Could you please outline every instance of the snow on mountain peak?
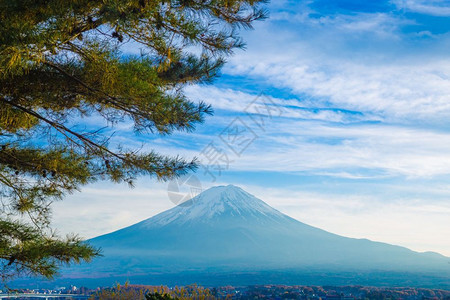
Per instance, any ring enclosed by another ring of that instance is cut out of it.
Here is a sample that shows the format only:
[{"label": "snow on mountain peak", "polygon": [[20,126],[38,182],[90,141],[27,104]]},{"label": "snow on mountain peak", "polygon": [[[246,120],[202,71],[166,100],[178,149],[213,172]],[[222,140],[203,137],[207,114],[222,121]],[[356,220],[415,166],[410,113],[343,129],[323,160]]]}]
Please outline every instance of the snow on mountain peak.
[{"label": "snow on mountain peak", "polygon": [[226,186],[216,186],[204,191],[184,204],[173,208],[145,221],[148,225],[153,224],[163,225],[174,222],[183,223],[196,220],[201,221],[210,221],[211,219],[223,217],[241,217],[247,219],[251,218],[270,217],[284,217],[284,215],[271,207],[261,200],[250,194],[239,187],[232,185]]}]

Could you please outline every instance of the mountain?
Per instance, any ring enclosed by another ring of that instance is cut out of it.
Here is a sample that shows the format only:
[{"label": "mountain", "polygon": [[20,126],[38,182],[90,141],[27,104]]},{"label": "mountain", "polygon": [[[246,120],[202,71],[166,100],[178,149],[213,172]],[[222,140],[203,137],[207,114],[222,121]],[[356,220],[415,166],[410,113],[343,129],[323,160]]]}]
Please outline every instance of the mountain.
[{"label": "mountain", "polygon": [[344,278],[344,284],[353,283],[374,284],[385,282],[399,284],[404,281],[411,283],[412,278],[417,278],[418,284],[426,277],[429,282],[450,282],[450,259],[436,253],[418,253],[403,247],[361,239],[346,238],[302,223],[280,212],[238,187],[230,185],[214,187],[203,192],[188,202],[131,226],[93,239],[88,242],[102,248],[104,256],[92,263],[68,270],[63,274],[65,278],[83,277],[100,278],[140,278],[151,283],[161,283],[174,282],[188,274],[198,282],[212,282],[215,275],[231,283],[229,273],[238,283],[245,279],[251,283],[269,283],[266,281],[285,283],[304,277],[309,280],[320,279]]}]

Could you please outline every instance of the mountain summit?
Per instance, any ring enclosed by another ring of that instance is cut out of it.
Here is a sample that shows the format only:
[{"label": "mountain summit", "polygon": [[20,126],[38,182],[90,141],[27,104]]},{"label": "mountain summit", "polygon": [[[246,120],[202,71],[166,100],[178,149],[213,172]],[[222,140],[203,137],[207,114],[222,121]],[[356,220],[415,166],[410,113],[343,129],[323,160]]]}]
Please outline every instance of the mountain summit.
[{"label": "mountain summit", "polygon": [[[137,274],[144,276],[178,276],[184,272],[196,272],[208,277],[210,272],[223,272],[231,274],[246,272],[261,274],[268,271],[271,275],[279,273],[279,278],[292,278],[285,274],[295,271],[304,274],[314,272],[321,275],[334,273],[340,278],[345,274],[368,274],[375,271],[383,274],[389,272],[440,274],[444,281],[450,282],[450,259],[435,253],[418,253],[402,247],[367,240],[342,237],[300,222],[271,207],[264,202],[236,186],[229,185],[214,187],[203,192],[189,201],[129,227],[89,240],[93,245],[100,246],[103,250],[104,256],[93,263],[68,271],[65,276],[75,275],[80,278],[84,275],[103,277],[108,276],[133,276]],[[369,275],[367,284],[374,283]]]},{"label": "mountain summit", "polygon": [[208,189],[192,199],[176,207],[147,220],[142,223],[147,225],[156,224],[154,225],[180,224],[195,222],[207,223],[223,221],[225,219],[242,218],[245,220],[264,220],[264,218],[280,218],[287,217],[264,202],[236,186],[232,185],[227,186],[219,186]]}]

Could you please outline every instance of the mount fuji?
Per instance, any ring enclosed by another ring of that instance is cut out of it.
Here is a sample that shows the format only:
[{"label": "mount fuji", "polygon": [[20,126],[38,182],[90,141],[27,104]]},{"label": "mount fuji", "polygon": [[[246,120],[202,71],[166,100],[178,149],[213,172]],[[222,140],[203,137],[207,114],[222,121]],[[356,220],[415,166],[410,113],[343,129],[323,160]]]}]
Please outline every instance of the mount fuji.
[{"label": "mount fuji", "polygon": [[346,238],[302,223],[280,212],[238,187],[231,185],[214,187],[203,192],[189,201],[129,227],[91,239],[89,243],[102,248],[104,256],[91,263],[66,270],[63,274],[64,278],[83,278],[117,280],[128,278],[134,282],[154,284],[186,283],[217,284],[295,283],[332,284],[382,284],[436,286],[443,287],[450,284],[450,258],[432,252],[418,253],[403,247],[361,239]]}]

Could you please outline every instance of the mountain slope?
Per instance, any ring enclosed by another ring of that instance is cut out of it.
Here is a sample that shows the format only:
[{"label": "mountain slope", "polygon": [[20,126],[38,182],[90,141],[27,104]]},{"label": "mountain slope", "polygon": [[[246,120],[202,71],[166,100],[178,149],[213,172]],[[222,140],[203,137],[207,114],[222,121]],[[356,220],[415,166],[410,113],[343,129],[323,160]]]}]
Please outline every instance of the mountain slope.
[{"label": "mountain slope", "polygon": [[194,270],[200,271],[205,270],[239,271],[248,270],[259,271],[281,269],[316,269],[332,271],[384,271],[407,272],[436,272],[448,274],[450,259],[435,253],[418,253],[402,247],[360,239],[345,238],[302,223],[281,213],[255,197],[237,187],[231,185],[211,188],[192,199],[190,205],[178,206],[129,227],[93,239],[89,242],[103,248],[104,256],[93,263],[73,270],[78,274],[87,272],[92,276],[105,276],[129,274],[172,273]]}]

